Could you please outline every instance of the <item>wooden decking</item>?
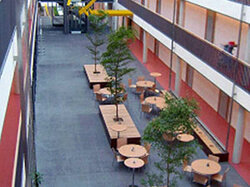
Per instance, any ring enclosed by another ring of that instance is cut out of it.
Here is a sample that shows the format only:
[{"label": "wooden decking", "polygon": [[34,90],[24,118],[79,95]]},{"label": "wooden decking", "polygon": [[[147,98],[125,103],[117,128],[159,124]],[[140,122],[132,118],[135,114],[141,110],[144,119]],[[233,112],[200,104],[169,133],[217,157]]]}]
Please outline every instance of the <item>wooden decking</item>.
[{"label": "wooden decking", "polygon": [[99,84],[102,86],[100,87],[105,87],[107,85],[108,81],[107,79],[108,75],[105,69],[102,65],[98,64],[97,65],[97,71],[101,72],[99,73],[94,73],[94,64],[87,64],[89,65],[84,65],[83,68],[84,69],[89,83],[89,87],[92,88],[94,84]]},{"label": "wooden decking", "polygon": [[[120,123],[127,126],[127,128],[125,131],[121,132],[120,133],[120,137],[126,137],[128,140],[128,144],[132,143],[136,144],[140,144],[140,142],[141,136],[135,125],[126,108],[125,106],[126,105],[120,104],[118,108],[119,108],[119,117],[120,117],[124,120]],[[118,122],[116,122],[112,119],[115,117],[115,105],[100,105],[99,107],[101,116],[103,120],[103,123],[106,134],[111,147],[116,147],[117,133],[118,135],[118,133],[114,131],[109,127],[115,124],[118,124]]]}]

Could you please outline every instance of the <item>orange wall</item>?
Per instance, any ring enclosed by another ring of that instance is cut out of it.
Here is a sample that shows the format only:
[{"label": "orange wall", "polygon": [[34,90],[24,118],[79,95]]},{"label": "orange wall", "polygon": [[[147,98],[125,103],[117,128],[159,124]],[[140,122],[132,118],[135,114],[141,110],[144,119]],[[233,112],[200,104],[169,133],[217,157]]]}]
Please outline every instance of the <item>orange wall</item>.
[{"label": "orange wall", "polygon": [[[236,44],[238,40],[239,25],[239,21],[237,21],[233,19],[220,14],[217,14],[216,17],[215,28],[214,39],[214,43],[219,47],[223,49],[223,45],[228,43],[230,41],[234,41]],[[242,27],[241,45],[240,48],[240,59],[244,59],[245,55],[246,45],[247,36],[248,26],[247,24],[243,24]],[[233,52],[233,56],[237,54],[237,48],[234,48]]]},{"label": "orange wall", "polygon": [[170,0],[162,0],[161,5],[161,15],[162,15],[166,18],[170,20],[172,20],[173,10],[173,5],[174,1]]},{"label": "orange wall", "polygon": [[198,6],[188,3],[186,3],[185,10],[185,16],[184,23],[185,23],[184,27],[195,34],[201,37],[202,38],[204,38],[205,33],[206,19],[206,9],[198,7]]},{"label": "orange wall", "polygon": [[193,90],[197,92],[216,112],[218,107],[219,93],[219,89],[215,86],[209,81],[199,73],[196,71],[194,71],[193,84]]}]

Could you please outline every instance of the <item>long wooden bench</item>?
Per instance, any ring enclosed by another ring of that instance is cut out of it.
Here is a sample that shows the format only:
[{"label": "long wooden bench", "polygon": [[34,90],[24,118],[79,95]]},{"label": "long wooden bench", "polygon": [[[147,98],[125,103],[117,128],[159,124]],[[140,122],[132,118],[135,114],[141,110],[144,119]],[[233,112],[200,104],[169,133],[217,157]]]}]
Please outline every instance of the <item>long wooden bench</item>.
[{"label": "long wooden bench", "polygon": [[[121,132],[120,133],[120,137],[126,137],[128,142],[128,144],[140,144],[141,136],[138,130],[128,112],[125,106],[126,105],[120,104],[118,105],[119,117],[123,118],[122,125],[127,125],[127,129],[125,131]],[[99,105],[100,114],[102,119],[103,119],[103,124],[107,138],[109,142],[111,147],[115,147],[116,148],[117,135],[118,133],[112,130],[110,127],[111,126],[118,123],[113,120],[113,119],[115,116],[115,105]]]},{"label": "long wooden bench", "polygon": [[208,154],[212,154],[219,157],[220,158],[220,162],[227,161],[228,161],[228,159],[229,153],[223,149],[215,139],[208,133],[206,129],[205,129],[199,124],[198,123],[196,127],[194,130],[195,136],[198,140],[201,145],[202,145],[204,151],[208,156]]},{"label": "long wooden bench", "polygon": [[87,64],[89,65],[84,65],[83,67],[85,74],[86,74],[90,89],[91,88],[92,88],[94,84],[100,84],[101,86],[102,87],[100,88],[108,86],[107,85],[108,81],[107,79],[108,75],[105,69],[102,65],[98,64],[97,65],[97,71],[99,71],[99,73],[94,73],[94,64]]}]

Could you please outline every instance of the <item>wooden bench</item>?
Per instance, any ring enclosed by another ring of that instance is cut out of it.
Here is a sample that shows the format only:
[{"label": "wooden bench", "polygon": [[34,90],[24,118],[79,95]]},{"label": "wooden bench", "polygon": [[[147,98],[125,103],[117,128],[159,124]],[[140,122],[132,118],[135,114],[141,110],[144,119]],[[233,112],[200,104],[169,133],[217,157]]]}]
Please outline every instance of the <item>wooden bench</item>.
[{"label": "wooden bench", "polygon": [[94,64],[87,64],[89,65],[84,65],[83,67],[85,74],[86,74],[90,89],[91,88],[93,88],[93,85],[96,84],[100,84],[101,86],[101,88],[106,87],[108,82],[108,78],[107,80],[108,75],[105,69],[102,65],[98,64],[97,65],[97,71],[101,72],[99,73],[94,73]]},{"label": "wooden bench", "polygon": [[[123,118],[122,125],[127,125],[127,129],[125,131],[121,132],[120,133],[120,137],[124,137],[127,138],[127,143],[130,144],[140,144],[141,136],[138,130],[128,112],[124,104],[120,104],[118,105],[119,117]],[[103,124],[107,138],[110,144],[110,146],[116,148],[117,135],[118,133],[114,131],[110,128],[113,125],[118,123],[113,120],[113,119],[115,116],[115,105],[99,105],[100,114],[102,119],[103,119]]]},{"label": "wooden bench", "polygon": [[199,124],[198,123],[196,127],[194,130],[194,135],[198,140],[201,145],[202,145],[204,151],[208,156],[208,154],[212,154],[219,157],[220,158],[220,162],[227,161],[228,161],[228,159],[229,153],[223,149],[215,139],[209,134],[205,128],[204,128]]}]

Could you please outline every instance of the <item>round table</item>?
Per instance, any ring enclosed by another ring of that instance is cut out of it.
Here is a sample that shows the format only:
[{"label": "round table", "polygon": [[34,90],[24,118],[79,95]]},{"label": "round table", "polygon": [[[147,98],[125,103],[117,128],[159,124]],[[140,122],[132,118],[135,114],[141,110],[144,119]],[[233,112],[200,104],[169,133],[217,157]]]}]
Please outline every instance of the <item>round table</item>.
[{"label": "round table", "polygon": [[145,148],[143,146],[135,144],[126,144],[128,145],[121,146],[118,150],[121,155],[125,157],[131,157],[136,158],[144,156],[147,152]]},{"label": "round table", "polygon": [[145,102],[151,104],[155,104],[158,108],[163,109],[165,106],[166,108],[165,98],[160,97],[156,96],[149,96],[151,97],[147,97],[145,100]]},{"label": "round table", "polygon": [[138,81],[137,83],[136,81],[136,86],[139,87],[148,88],[152,88],[153,87],[155,83],[151,81]]},{"label": "round table", "polygon": [[191,164],[192,170],[197,173],[203,175],[212,175],[216,174],[220,172],[221,168],[220,164],[214,161],[206,159],[200,159],[193,161]]},{"label": "round table", "polygon": [[189,142],[193,140],[194,140],[194,136],[193,136],[189,134],[179,134],[178,136],[177,134],[177,139],[182,142]]},{"label": "round table", "polygon": [[112,130],[117,132],[118,134],[118,139],[119,137],[120,132],[124,131],[128,128],[127,127],[126,125],[122,125],[116,124],[109,127],[112,129]]},{"label": "round table", "polygon": [[156,78],[161,76],[162,74],[158,72],[152,72],[151,71],[150,76],[154,77],[154,81],[156,85]]},{"label": "round table", "polygon": [[125,160],[124,163],[126,166],[133,169],[132,182],[133,183],[129,186],[133,187],[137,187],[137,185],[134,185],[134,176],[135,170],[136,168],[140,168],[144,165],[144,161],[138,158],[129,158]]}]

